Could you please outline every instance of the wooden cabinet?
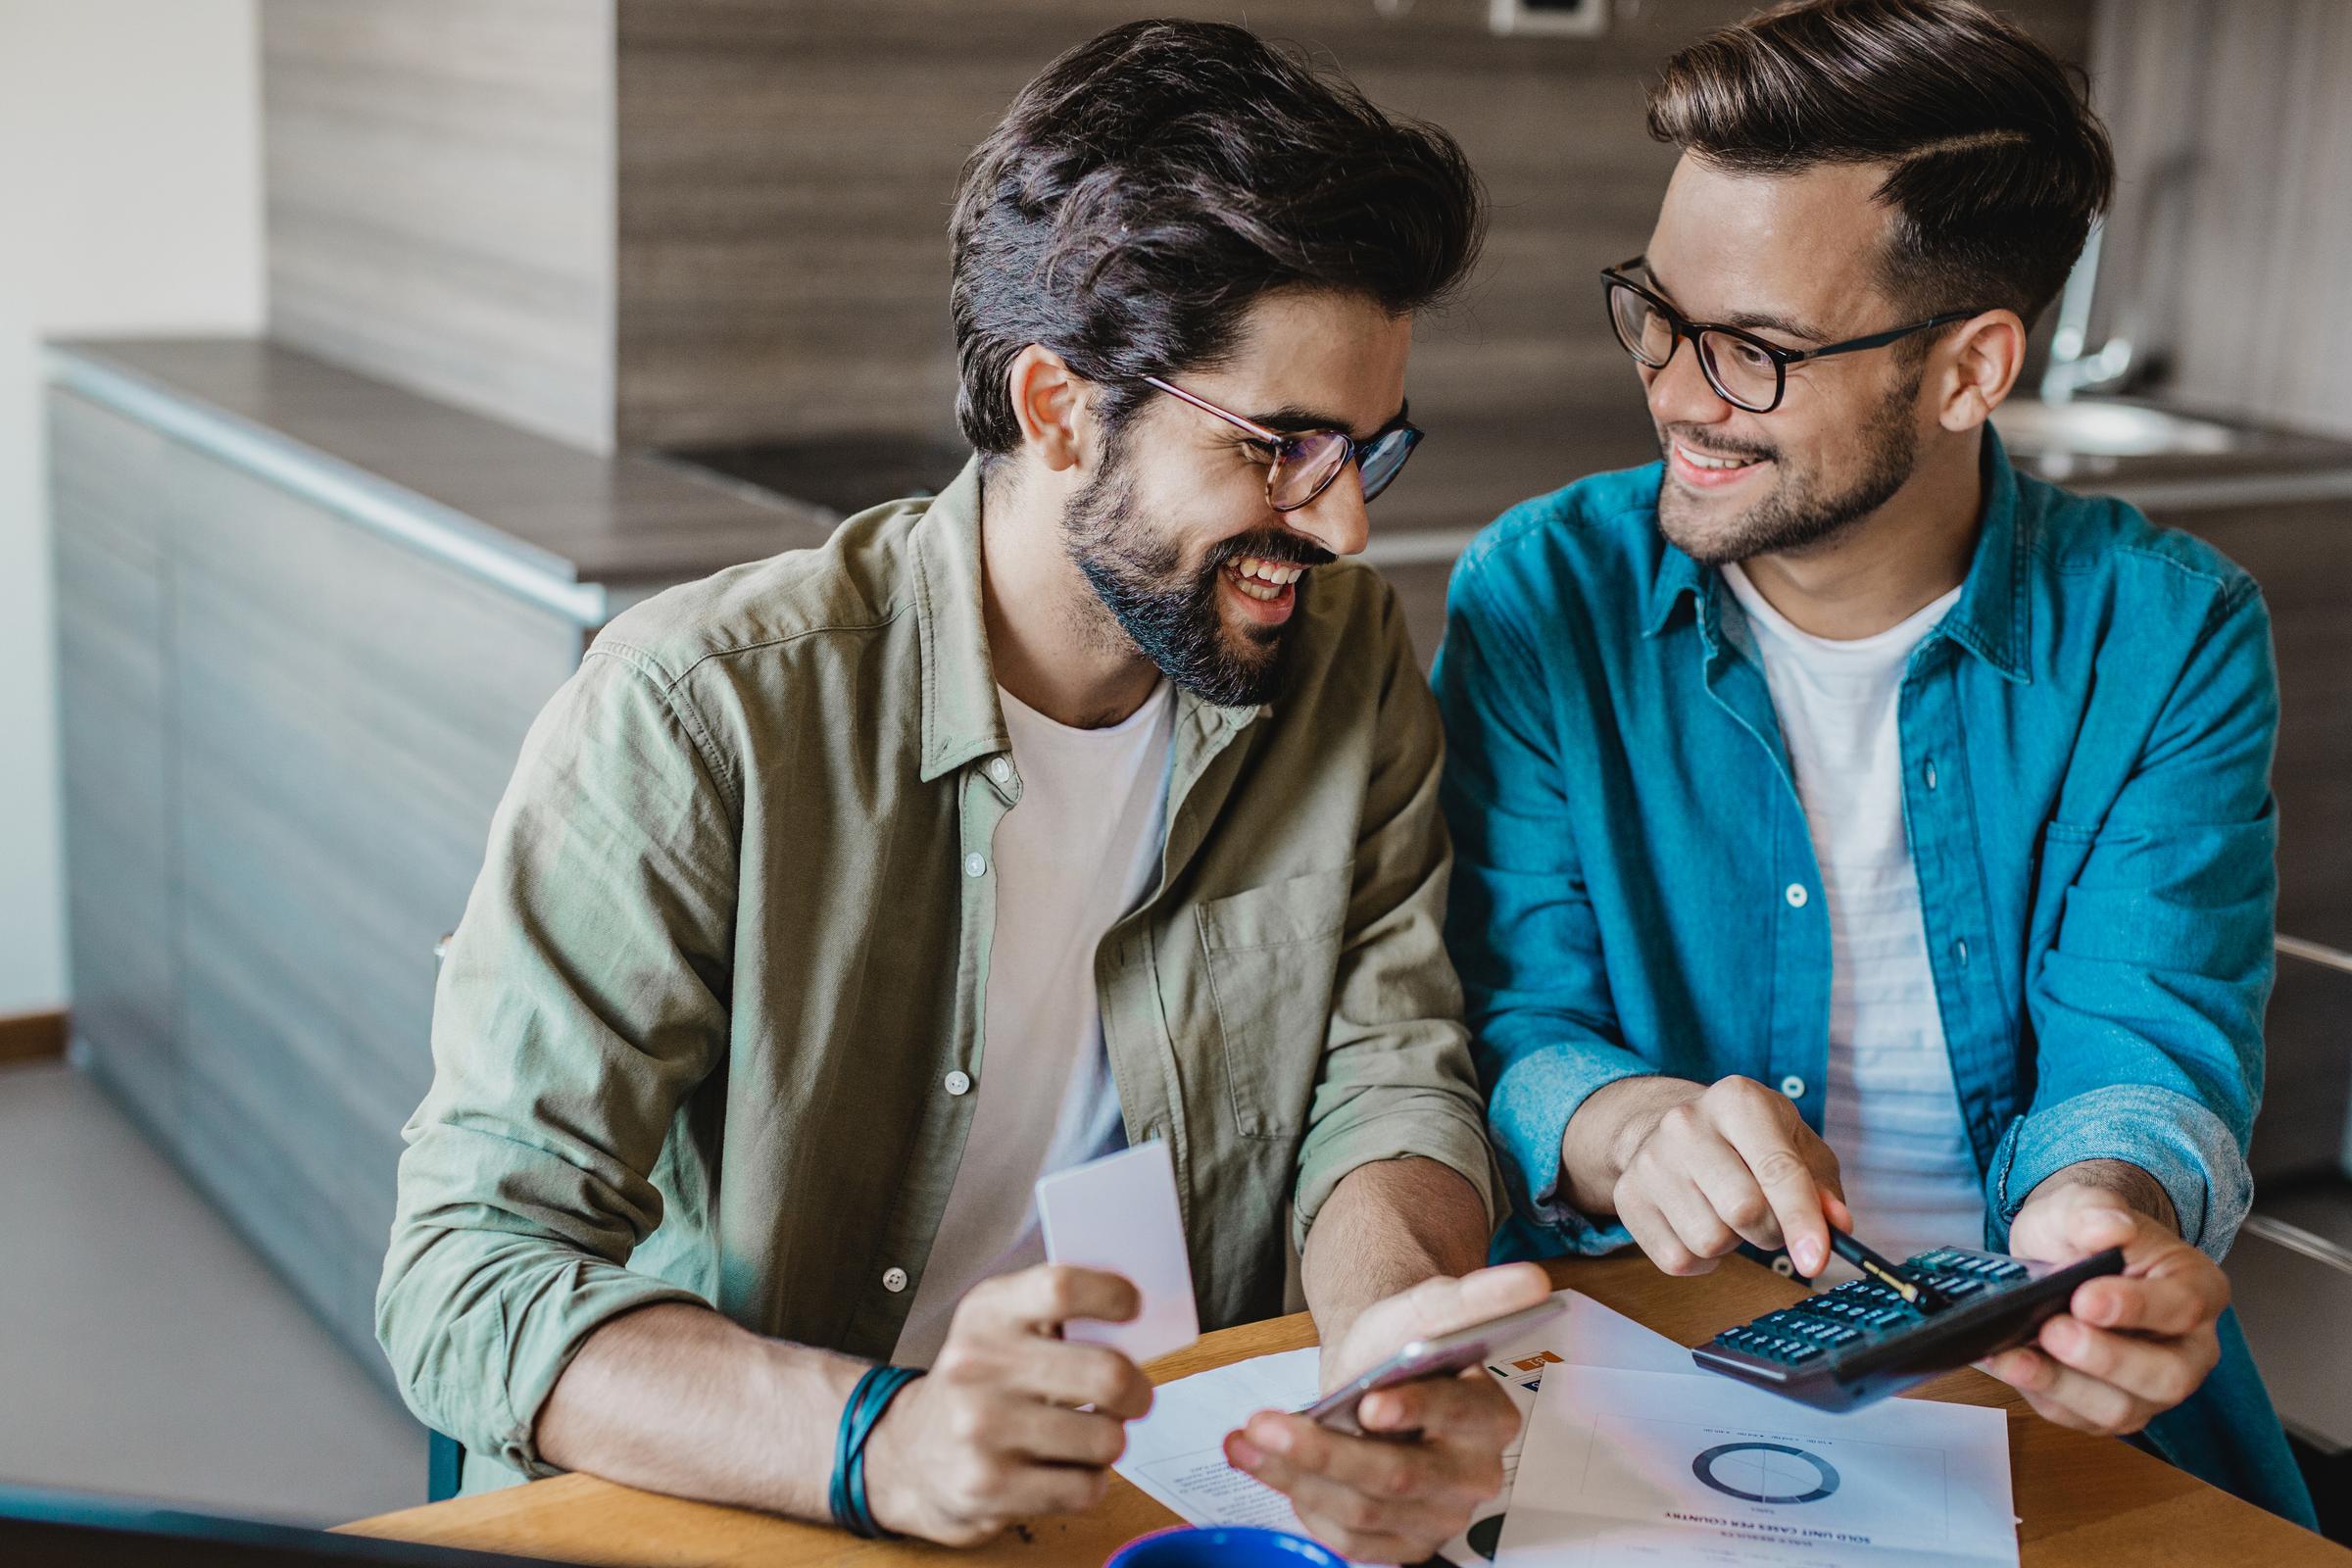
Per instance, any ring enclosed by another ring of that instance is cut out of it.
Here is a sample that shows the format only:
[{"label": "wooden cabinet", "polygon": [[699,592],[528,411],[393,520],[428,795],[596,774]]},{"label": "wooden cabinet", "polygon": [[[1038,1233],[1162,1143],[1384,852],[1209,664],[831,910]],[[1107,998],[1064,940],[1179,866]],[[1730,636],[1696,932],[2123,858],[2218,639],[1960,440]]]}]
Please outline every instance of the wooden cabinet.
[{"label": "wooden cabinet", "polygon": [[164,494],[168,444],[152,431],[79,399],[58,396],[50,403],[62,774],[74,1029],[89,1051],[96,1069],[137,1119],[158,1136],[168,1136],[180,1117],[180,1054],[176,1044],[177,950],[172,915],[175,878],[171,788],[171,603],[157,498]]},{"label": "wooden cabinet", "polygon": [[65,389],[50,392],[74,1030],[96,1072],[367,1364],[381,1373],[371,1302],[390,1224],[400,1128],[428,1086],[434,939],[456,924],[480,862],[490,818],[530,720],[579,660],[584,627],[218,457]]}]

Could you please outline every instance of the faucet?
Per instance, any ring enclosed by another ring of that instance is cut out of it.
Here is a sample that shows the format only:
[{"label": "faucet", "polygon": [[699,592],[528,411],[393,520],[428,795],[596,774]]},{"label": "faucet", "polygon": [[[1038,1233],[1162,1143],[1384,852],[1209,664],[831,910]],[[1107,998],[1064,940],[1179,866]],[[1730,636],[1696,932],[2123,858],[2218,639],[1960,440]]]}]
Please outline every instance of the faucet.
[{"label": "faucet", "polygon": [[2112,334],[2094,353],[2083,353],[2096,285],[2099,258],[2106,225],[2103,219],[2093,225],[2064,286],[2047,364],[2039,384],[2040,400],[2052,406],[2068,403],[2080,392],[2109,390],[2125,379],[2135,360],[2135,346],[2130,335]]}]

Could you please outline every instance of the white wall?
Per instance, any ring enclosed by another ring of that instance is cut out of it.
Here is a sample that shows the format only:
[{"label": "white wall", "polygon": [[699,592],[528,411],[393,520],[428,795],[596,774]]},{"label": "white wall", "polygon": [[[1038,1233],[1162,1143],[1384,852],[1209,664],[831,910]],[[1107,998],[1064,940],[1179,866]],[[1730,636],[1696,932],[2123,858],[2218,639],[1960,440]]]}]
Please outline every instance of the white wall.
[{"label": "white wall", "polygon": [[66,1004],[54,685],[54,638],[37,342],[44,335],[122,332],[255,332],[263,319],[257,36],[254,0],[0,0],[0,1015]]}]

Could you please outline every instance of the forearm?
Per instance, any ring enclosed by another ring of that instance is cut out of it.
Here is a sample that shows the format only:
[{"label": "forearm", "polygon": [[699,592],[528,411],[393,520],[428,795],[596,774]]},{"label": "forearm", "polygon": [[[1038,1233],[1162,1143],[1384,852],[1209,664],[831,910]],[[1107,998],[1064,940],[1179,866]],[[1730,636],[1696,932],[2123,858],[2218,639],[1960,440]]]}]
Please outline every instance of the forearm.
[{"label": "forearm", "polygon": [[535,1443],[550,1463],[653,1492],[821,1520],[829,1518],[827,1495],[838,1419],[865,1364],[851,1358],[757,1336],[704,1305],[664,1301],[612,1318],[589,1337],[557,1382],[538,1415]]},{"label": "forearm", "polygon": [[1430,1158],[1406,1157],[1360,1165],[1342,1180],[1317,1215],[1301,1256],[1301,1284],[1323,1344],[1336,1345],[1364,1308],[1434,1276],[1465,1274],[1484,1265],[1492,1231],[1484,1202],[1474,1186],[1450,1167]]},{"label": "forearm", "polygon": [[2109,1194],[2130,1209],[2152,1219],[2177,1236],[2181,1234],[2176,1207],[2163,1185],[2151,1174],[2137,1166],[2119,1159],[2089,1159],[2064,1167],[2040,1183],[2029,1197],[2028,1202],[2065,1187],[2085,1187]]}]

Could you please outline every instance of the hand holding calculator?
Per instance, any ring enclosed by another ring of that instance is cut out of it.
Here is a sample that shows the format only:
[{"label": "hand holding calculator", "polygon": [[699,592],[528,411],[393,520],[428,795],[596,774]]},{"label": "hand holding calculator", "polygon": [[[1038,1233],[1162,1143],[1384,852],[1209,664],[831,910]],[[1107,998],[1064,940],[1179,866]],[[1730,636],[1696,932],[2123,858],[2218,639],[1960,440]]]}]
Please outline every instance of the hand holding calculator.
[{"label": "hand holding calculator", "polygon": [[1912,1287],[1912,1301],[1876,1278],[1855,1280],[1720,1334],[1690,1353],[1699,1366],[1740,1379],[1817,1408],[1838,1411],[1856,1408],[2032,1338],[2042,1322],[2065,1309],[2078,1284],[2124,1269],[2122,1250],[2110,1249],[2063,1267],[1961,1249],[1936,1249],[1894,1266],[1856,1247],[1881,1267],[1863,1265],[1868,1273],[1888,1273]]}]

